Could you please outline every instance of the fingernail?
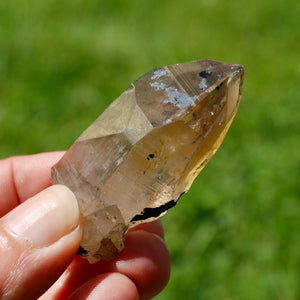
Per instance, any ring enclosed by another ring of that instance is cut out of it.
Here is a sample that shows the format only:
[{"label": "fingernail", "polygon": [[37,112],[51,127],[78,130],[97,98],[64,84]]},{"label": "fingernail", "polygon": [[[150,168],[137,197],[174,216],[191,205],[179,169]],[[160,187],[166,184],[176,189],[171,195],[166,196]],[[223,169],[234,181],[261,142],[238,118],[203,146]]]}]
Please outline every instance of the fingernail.
[{"label": "fingernail", "polygon": [[31,247],[37,248],[49,246],[73,230],[79,223],[79,210],[77,201],[74,195],[66,186],[60,185],[55,185],[46,189],[23,203],[3,217],[4,225],[7,231],[14,235],[16,239],[22,239],[30,243]]}]

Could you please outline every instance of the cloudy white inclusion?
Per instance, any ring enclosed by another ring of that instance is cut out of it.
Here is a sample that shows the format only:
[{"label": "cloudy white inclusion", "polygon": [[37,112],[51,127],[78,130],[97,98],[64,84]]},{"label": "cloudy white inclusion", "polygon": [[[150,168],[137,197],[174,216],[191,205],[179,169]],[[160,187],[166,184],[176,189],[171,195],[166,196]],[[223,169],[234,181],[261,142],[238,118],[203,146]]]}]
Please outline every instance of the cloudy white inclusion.
[{"label": "cloudy white inclusion", "polygon": [[154,73],[151,78],[151,80],[160,78],[161,77],[167,74],[167,71],[164,69],[159,69],[155,71],[154,72]]},{"label": "cloudy white inclusion", "polygon": [[149,86],[156,88],[158,90],[163,90],[166,86],[164,83],[154,82],[149,84],[151,85]]},{"label": "cloudy white inclusion", "polygon": [[196,96],[190,97],[184,93],[180,93],[176,88],[172,87],[169,87],[165,89],[168,94],[169,98],[165,100],[164,101],[165,104],[169,103],[173,104],[178,107],[182,109],[195,104],[194,103]]},{"label": "cloudy white inclusion", "polygon": [[206,78],[202,78],[202,79],[198,86],[199,86],[199,88],[204,90],[205,89],[207,88],[207,82]]},{"label": "cloudy white inclusion", "polygon": [[151,87],[153,87],[158,90],[165,90],[167,93],[169,98],[163,101],[165,102],[162,103],[166,104],[170,103],[180,108],[181,109],[185,108],[189,106],[193,106],[196,98],[196,96],[191,97],[184,93],[178,92],[178,90],[174,87],[166,87],[166,84],[162,82],[158,82],[161,81],[161,77],[165,76],[168,72],[166,69],[159,69],[155,71],[154,70],[153,76],[152,74],[151,80],[158,80],[158,81],[152,82],[149,83]]}]

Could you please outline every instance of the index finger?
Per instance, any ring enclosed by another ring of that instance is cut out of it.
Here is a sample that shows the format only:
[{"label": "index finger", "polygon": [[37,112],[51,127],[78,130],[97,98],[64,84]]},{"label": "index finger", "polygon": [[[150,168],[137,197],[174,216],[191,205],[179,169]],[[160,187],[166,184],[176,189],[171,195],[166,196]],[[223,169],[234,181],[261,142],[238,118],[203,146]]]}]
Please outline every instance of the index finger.
[{"label": "index finger", "polygon": [[6,159],[0,160],[0,218],[18,205],[47,187],[51,185],[50,178],[51,167],[61,158],[64,152],[50,152],[48,153],[44,153],[32,155],[11,157]]}]

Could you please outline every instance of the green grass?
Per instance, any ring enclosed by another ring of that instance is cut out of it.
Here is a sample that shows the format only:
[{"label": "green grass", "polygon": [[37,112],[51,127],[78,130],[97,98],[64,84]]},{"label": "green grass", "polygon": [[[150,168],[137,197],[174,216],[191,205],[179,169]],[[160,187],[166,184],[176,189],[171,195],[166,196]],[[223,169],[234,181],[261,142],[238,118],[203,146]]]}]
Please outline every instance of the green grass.
[{"label": "green grass", "polygon": [[133,1],[65,1],[45,0],[13,1],[0,1],[0,157],[56,150],[67,149],[86,127],[136,78],[155,67],[204,58],[243,64],[245,68],[245,79],[241,106],[226,139],[217,154],[199,176],[191,189],[163,219],[172,260],[172,272],[169,285],[156,299],[297,299],[299,295],[300,242],[299,237],[299,176],[300,172],[299,105],[300,96],[299,85],[300,4],[297,0],[251,1],[236,0],[230,1],[211,0]]}]

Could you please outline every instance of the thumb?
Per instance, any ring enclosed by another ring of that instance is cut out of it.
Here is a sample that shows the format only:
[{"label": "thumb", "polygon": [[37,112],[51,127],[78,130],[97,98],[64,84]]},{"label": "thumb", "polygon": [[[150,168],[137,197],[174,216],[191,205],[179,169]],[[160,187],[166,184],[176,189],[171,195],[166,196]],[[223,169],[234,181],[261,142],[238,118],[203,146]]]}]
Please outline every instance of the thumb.
[{"label": "thumb", "polygon": [[63,272],[75,255],[80,243],[82,234],[82,228],[80,224],[80,215],[76,199],[73,193],[66,187],[62,185],[56,185],[48,188],[26,201],[0,219],[0,298],[11,299],[32,299],[37,298],[53,284]]}]

